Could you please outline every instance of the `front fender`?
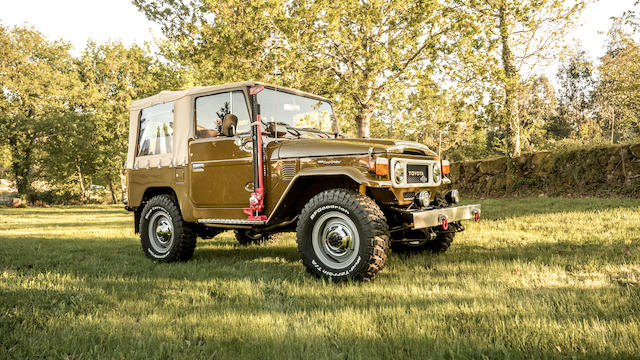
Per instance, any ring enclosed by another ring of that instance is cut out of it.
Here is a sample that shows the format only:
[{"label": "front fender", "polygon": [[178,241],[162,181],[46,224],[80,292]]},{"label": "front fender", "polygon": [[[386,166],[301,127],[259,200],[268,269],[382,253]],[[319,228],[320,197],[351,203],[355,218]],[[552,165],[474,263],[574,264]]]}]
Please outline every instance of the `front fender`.
[{"label": "front fender", "polygon": [[310,167],[301,169],[294,178],[291,183],[294,183],[298,178],[308,176],[347,176],[360,185],[371,187],[382,188],[386,187],[388,188],[392,186],[391,181],[376,179],[375,176],[364,170],[358,168],[347,166],[326,166],[324,167]]},{"label": "front fender", "polygon": [[[285,190],[280,196],[279,200],[269,215],[267,223],[276,222],[289,221],[296,211],[301,209],[302,202],[309,200],[303,196],[308,193],[308,190],[311,185],[321,185],[318,187],[328,186],[323,190],[328,190],[332,181],[345,181],[350,182],[357,187],[364,186],[374,188],[391,188],[391,182],[387,180],[382,180],[376,179],[374,175],[354,167],[342,166],[327,166],[323,167],[311,167],[301,169],[290,182]],[[294,202],[299,208],[293,209],[285,205]]]}]

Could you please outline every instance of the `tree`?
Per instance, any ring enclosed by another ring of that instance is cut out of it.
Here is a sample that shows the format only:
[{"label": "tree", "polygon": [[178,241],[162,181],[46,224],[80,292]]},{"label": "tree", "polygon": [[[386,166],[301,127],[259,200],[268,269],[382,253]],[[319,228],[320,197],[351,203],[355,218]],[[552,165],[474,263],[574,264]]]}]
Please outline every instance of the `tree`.
[{"label": "tree", "polygon": [[545,75],[541,75],[533,81],[524,89],[522,99],[519,100],[520,105],[519,110],[519,118],[522,124],[522,146],[525,151],[533,151],[542,148],[546,145],[548,136],[547,132],[550,124],[557,118],[558,106],[558,102],[553,85]]},{"label": "tree", "polygon": [[60,41],[48,42],[41,33],[31,28],[23,27],[8,28],[0,26],[0,86],[2,90],[0,120],[0,137],[11,146],[11,172],[15,179],[18,192],[28,196],[31,192],[31,180],[36,164],[42,153],[41,146],[50,134],[51,122],[69,109],[67,107],[70,98],[76,95],[77,91],[71,56],[69,54],[69,45]]},{"label": "tree", "polygon": [[[595,84],[594,73],[594,66],[592,62],[588,60],[584,51],[578,50],[570,56],[564,59],[559,69],[558,75],[558,79],[560,83],[559,96],[559,100],[560,106],[558,119],[556,123],[556,133],[564,137],[567,132],[575,138],[583,142],[591,142],[599,136],[599,132],[593,122],[590,112],[592,105],[592,97]],[[562,126],[568,126],[568,129],[562,129]]]},{"label": "tree", "polygon": [[[607,53],[601,60],[601,65],[597,68],[601,78],[594,92],[595,107],[599,117],[602,130],[607,136],[612,144],[618,142],[638,141],[640,134],[640,55],[639,46],[630,33],[639,27],[632,12],[624,17],[615,19],[612,27],[609,32],[609,37]],[[626,29],[626,25],[631,25],[631,29]]]},{"label": "tree", "polygon": [[443,22],[447,11],[436,1],[378,0],[365,2],[352,0],[337,2],[326,0],[263,1],[223,1],[199,0],[188,4],[172,0],[156,2],[145,0],[133,1],[150,19],[160,23],[167,38],[176,45],[164,47],[170,58],[193,70],[196,83],[236,80],[250,76],[256,79],[268,79],[277,63],[286,71],[277,82],[336,98],[339,110],[354,120],[358,136],[369,137],[372,117],[381,102],[397,87],[406,87],[433,65],[434,59],[443,48],[444,34],[448,29]]},{"label": "tree", "polygon": [[531,77],[526,74],[536,66],[556,55],[561,45],[561,41],[585,6],[585,1],[579,0],[568,2],[561,0],[450,0],[451,6],[457,10],[456,16],[467,31],[461,33],[457,56],[464,67],[460,72],[470,77],[488,79],[487,87],[496,89],[481,91],[498,95],[501,100],[498,123],[504,133],[509,156],[518,157],[522,148],[523,123],[519,116],[519,101],[522,92]]},{"label": "tree", "polygon": [[132,0],[133,4],[139,8],[150,20],[159,23],[166,39],[159,44],[162,55],[189,74],[189,82],[195,85],[208,85],[233,81],[252,80],[266,80],[274,68],[273,64],[274,58],[270,50],[270,40],[275,30],[273,22],[283,17],[285,0],[262,0],[258,1],[232,0],[221,1],[213,0],[196,0],[187,2],[180,0]]},{"label": "tree", "polygon": [[84,129],[75,136],[87,135],[94,140],[87,149],[80,150],[81,142],[66,142],[68,146],[77,149],[71,153],[82,154],[86,158],[68,162],[68,164],[80,164],[93,154],[97,155],[93,161],[100,166],[94,166],[92,175],[101,183],[105,184],[110,189],[113,203],[117,201],[117,190],[124,191],[124,182],[123,165],[125,161],[128,143],[129,119],[129,107],[133,100],[152,95],[166,89],[175,89],[182,86],[180,75],[168,65],[160,62],[143,49],[136,45],[127,48],[122,43],[114,42],[102,44],[90,43],[77,61],[78,70],[82,84],[83,95],[78,104],[85,116],[73,118],[79,121],[76,127],[67,127],[62,133]]},{"label": "tree", "polygon": [[[445,35],[450,29],[449,24],[444,21],[446,10],[436,1],[408,1],[384,0],[363,2],[350,0],[339,2],[324,0],[292,2],[290,22],[281,27],[288,42],[294,45],[303,62],[295,61],[298,65],[296,73],[307,83],[313,83],[312,79],[322,79],[319,84],[333,83],[335,93],[350,109],[356,125],[357,135],[361,137],[370,137],[371,118],[379,105],[394,92],[400,93],[422,81],[429,82],[428,75],[433,72],[433,65],[440,52],[445,50]],[[316,91],[327,90],[321,88]]]}]

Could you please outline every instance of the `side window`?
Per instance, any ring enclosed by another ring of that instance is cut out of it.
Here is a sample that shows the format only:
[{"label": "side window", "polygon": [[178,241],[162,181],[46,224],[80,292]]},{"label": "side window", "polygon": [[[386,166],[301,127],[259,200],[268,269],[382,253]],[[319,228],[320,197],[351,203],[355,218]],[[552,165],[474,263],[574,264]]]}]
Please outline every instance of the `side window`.
[{"label": "side window", "polygon": [[219,135],[221,125],[224,118],[227,114],[232,114],[238,116],[237,133],[245,132],[249,132],[250,117],[245,98],[242,91],[235,91],[199,97],[195,99],[196,136],[199,138],[215,137]]},{"label": "side window", "polygon": [[197,98],[195,102],[196,114],[196,135],[200,138],[214,137],[219,135],[220,126],[225,115],[231,113],[231,104],[230,93],[219,93],[221,94],[216,94]]},{"label": "side window", "polygon": [[140,128],[138,140],[138,156],[166,154],[172,153],[173,134],[174,126],[174,104],[172,103],[160,104],[149,107],[142,110],[140,120]]}]

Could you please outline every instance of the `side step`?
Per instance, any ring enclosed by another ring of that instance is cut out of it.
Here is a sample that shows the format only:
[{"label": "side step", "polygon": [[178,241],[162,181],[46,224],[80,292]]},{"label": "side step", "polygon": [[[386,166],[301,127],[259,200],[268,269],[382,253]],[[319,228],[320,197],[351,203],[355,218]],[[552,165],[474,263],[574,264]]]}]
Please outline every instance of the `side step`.
[{"label": "side step", "polygon": [[245,219],[198,219],[198,223],[205,224],[211,224],[234,225],[265,225],[267,220],[261,221],[249,220]]}]

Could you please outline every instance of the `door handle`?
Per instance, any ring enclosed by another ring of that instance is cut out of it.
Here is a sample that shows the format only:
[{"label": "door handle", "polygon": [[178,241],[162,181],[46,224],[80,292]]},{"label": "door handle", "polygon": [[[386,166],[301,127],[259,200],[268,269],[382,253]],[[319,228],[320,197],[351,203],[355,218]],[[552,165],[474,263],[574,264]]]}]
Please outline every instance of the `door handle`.
[{"label": "door handle", "polygon": [[193,163],[192,166],[192,172],[204,172],[204,164],[200,163]]}]

